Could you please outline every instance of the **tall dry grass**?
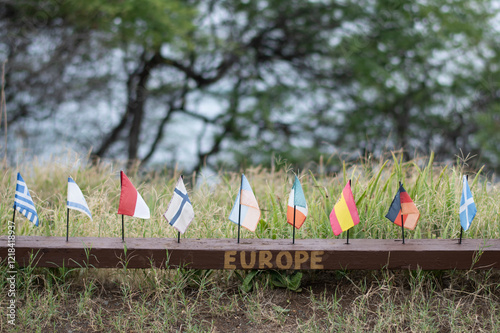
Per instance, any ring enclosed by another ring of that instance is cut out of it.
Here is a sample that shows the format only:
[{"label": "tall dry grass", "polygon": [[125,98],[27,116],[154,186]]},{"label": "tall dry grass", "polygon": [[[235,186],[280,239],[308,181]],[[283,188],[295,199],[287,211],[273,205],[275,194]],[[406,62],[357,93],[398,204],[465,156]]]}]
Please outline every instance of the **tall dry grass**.
[{"label": "tall dry grass", "polygon": [[[352,186],[361,220],[360,224],[351,230],[351,238],[398,238],[401,230],[384,218],[401,181],[420,211],[421,217],[415,230],[407,232],[408,238],[457,238],[460,231],[458,209],[462,189],[461,180],[466,168],[466,161],[458,160],[453,166],[434,163],[433,156],[405,162],[394,153],[390,159],[374,161],[361,160],[355,164],[344,164],[341,172],[316,174],[302,169],[299,174],[309,208],[309,214],[305,224],[297,233],[297,238],[334,238],[328,219],[331,210],[348,179],[352,179]],[[92,166],[72,155],[62,161],[54,160],[49,163],[34,162],[13,168],[4,166],[0,174],[0,216],[3,222],[12,219],[16,174],[19,170],[28,185],[41,221],[38,229],[18,213],[16,217],[17,235],[31,235],[64,236],[66,232],[66,203],[67,177],[72,176],[84,193],[93,216],[93,222],[77,211],[70,212],[70,236],[121,237],[121,218],[117,214],[120,193],[119,168],[109,164]],[[199,175],[185,175],[185,181],[196,216],[184,237],[193,238],[236,238],[238,228],[228,218],[240,184],[240,173],[221,172],[209,176]],[[278,170],[268,170],[258,167],[244,170],[262,210],[261,220],[255,233],[244,230],[241,236],[247,238],[290,238],[292,229],[286,222],[286,210],[288,197],[294,178],[292,167],[283,162]],[[147,220],[125,217],[126,237],[176,237],[176,230],[167,224],[163,216],[172,195],[176,181],[180,174],[180,170],[164,170],[160,172],[132,172],[127,174],[151,209],[151,219]],[[500,186],[479,171],[468,172],[470,185],[478,211],[477,215],[471,227],[464,237],[473,238],[500,238],[499,198]],[[6,235],[8,223],[1,223],[0,232]]]}]

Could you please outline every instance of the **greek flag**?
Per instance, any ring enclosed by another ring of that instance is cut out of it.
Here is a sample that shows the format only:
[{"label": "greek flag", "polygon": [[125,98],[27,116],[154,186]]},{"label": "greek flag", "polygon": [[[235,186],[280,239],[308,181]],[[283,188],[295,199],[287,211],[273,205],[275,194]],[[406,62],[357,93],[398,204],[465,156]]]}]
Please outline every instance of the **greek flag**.
[{"label": "greek flag", "polygon": [[194,211],[181,176],[178,181],[176,186],[174,190],[174,194],[164,215],[163,215],[169,224],[176,228],[180,233],[184,234],[187,228],[194,218]]},{"label": "greek flag", "polygon": [[67,206],[67,208],[77,210],[85,214],[92,220],[91,213],[82,192],[78,186],[70,176],[68,179]]},{"label": "greek flag", "polygon": [[32,199],[29,192],[28,188],[19,172],[17,175],[17,180],[15,196],[14,209],[16,209],[36,226],[38,226],[39,222],[38,216]]},{"label": "greek flag", "polygon": [[466,231],[469,229],[470,225],[476,214],[477,210],[474,202],[473,197],[468,184],[467,177],[463,175],[463,188],[460,205],[460,220],[462,228]]}]

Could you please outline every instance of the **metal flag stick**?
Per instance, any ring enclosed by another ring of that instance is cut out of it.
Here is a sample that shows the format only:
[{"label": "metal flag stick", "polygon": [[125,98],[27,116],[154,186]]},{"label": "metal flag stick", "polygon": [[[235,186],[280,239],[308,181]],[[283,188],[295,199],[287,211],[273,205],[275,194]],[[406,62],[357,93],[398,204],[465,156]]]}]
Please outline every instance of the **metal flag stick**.
[{"label": "metal flag stick", "polygon": [[405,244],[405,240],[404,225],[404,221],[403,214],[401,214],[401,218],[402,234],[402,244]]},{"label": "metal flag stick", "polygon": [[69,238],[68,240],[69,236],[69,218],[70,210],[71,209],[67,208],[67,229],[66,242],[68,242]]},{"label": "metal flag stick", "polygon": [[[122,213],[122,243],[124,243],[124,216]],[[120,187],[121,191],[123,190],[122,185],[122,178],[123,172],[121,169],[120,174]]]},{"label": "metal flag stick", "polygon": [[296,206],[294,203],[294,208],[293,223],[293,244],[295,244],[295,228],[296,230],[295,226],[296,212]]},{"label": "metal flag stick", "polygon": [[[178,231],[178,237],[177,238],[179,244],[180,242],[180,231]],[[183,174],[180,175],[180,176],[183,182]]]},{"label": "metal flag stick", "polygon": [[[401,197],[400,198],[400,203],[401,215],[401,219],[402,235],[402,244],[405,244],[405,240],[404,227],[404,220],[402,212]],[[399,183],[400,189],[402,185],[402,184],[400,180]],[[400,194],[401,196],[400,190],[399,188],[398,191]]]},{"label": "metal flag stick", "polygon": [[[460,237],[459,240],[459,244],[462,244],[463,228],[461,225]],[[468,183],[468,175],[466,175],[466,179]],[[466,208],[467,210],[467,207]],[[468,221],[467,222],[468,224]]]},{"label": "metal flag stick", "polygon": [[[347,239],[346,244],[349,244],[349,230],[351,229],[348,229],[347,232]],[[349,187],[351,187],[351,179],[349,179],[348,184],[349,182]]]},{"label": "metal flag stick", "polygon": [[15,221],[16,209],[16,205],[14,204],[13,219],[13,223],[15,228]]},{"label": "metal flag stick", "polygon": [[239,205],[238,222],[238,237],[237,242],[238,244],[240,243],[240,239],[241,221],[241,197],[242,193],[243,179],[243,175],[242,173],[241,182],[239,196]]}]

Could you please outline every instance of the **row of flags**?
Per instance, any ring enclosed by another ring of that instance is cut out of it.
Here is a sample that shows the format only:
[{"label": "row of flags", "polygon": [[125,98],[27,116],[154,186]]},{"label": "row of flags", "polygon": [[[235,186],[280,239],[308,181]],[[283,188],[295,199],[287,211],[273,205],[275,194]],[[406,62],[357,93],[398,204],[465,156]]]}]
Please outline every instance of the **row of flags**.
[{"label": "row of flags", "polygon": [[[262,213],[250,184],[244,174],[242,174],[240,187],[228,220],[238,225],[238,242],[241,226],[251,231],[255,232]],[[172,198],[166,211],[163,215],[167,222],[183,234],[194,219],[194,211],[182,178],[184,177],[180,176],[176,184]],[[358,224],[360,220],[351,186],[350,179],[342,191],[339,199],[332,209],[329,218],[333,233],[337,236]],[[397,225],[402,227],[404,243],[404,229],[414,230],[420,217],[418,209],[400,182],[398,190],[385,217]],[[121,184],[121,191],[119,203],[118,214],[145,219],[150,219],[150,211],[145,201],[122,170],[120,174]],[[295,241],[295,229],[300,229],[307,218],[308,208],[303,190],[298,177],[296,176],[288,200],[287,215],[287,222],[293,226]],[[38,227],[39,221],[36,209],[27,186],[19,172],[17,178],[14,206],[14,220],[16,210]],[[460,219],[462,230],[468,230],[477,211],[468,183],[467,176],[464,176],[462,194],[460,204]],[[70,176],[68,182],[67,200],[68,218],[70,209],[77,210],[85,214],[91,219],[93,218],[82,191]]]}]

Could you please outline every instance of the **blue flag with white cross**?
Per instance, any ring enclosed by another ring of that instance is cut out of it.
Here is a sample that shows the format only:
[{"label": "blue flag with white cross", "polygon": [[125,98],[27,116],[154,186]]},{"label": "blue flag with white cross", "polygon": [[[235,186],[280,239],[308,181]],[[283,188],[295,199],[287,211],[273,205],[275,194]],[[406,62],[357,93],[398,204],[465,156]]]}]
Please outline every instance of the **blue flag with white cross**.
[{"label": "blue flag with white cross", "polygon": [[471,223],[475,216],[477,211],[472,194],[470,190],[466,176],[463,176],[463,188],[460,205],[460,220],[462,228],[466,231],[470,228]]},{"label": "blue flag with white cross", "polygon": [[19,172],[17,175],[17,181],[15,195],[14,209],[15,209],[23,215],[29,220],[36,226],[38,226],[39,222],[38,216],[32,199],[27,186]]},{"label": "blue flag with white cross", "polygon": [[174,190],[174,194],[164,215],[163,215],[169,224],[176,228],[180,233],[184,234],[187,228],[194,218],[194,211],[181,176],[178,181],[176,186]]}]

